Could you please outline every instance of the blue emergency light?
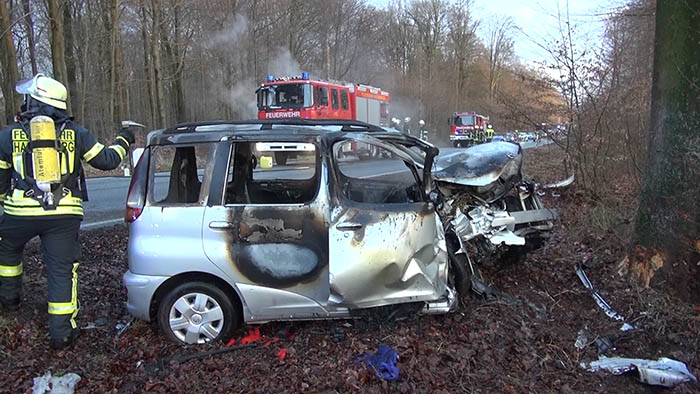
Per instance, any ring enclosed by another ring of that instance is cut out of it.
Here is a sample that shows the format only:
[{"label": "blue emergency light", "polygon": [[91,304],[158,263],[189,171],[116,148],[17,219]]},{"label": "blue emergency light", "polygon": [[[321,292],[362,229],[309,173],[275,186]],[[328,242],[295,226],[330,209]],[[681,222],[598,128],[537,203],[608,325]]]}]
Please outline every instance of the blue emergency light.
[{"label": "blue emergency light", "polygon": [[269,74],[268,76],[267,74],[267,82],[274,82],[275,79],[273,75]]},{"label": "blue emergency light", "polygon": [[306,80],[310,79],[309,78],[309,73],[304,71],[301,75],[301,79]]}]

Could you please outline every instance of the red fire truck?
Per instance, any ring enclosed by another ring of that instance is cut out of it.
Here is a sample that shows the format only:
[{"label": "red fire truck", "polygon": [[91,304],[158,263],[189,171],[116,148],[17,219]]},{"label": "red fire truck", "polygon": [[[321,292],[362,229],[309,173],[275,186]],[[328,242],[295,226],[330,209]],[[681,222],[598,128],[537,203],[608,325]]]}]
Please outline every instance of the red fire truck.
[{"label": "red fire truck", "polygon": [[487,116],[477,114],[474,112],[469,113],[463,112],[454,112],[450,122],[450,139],[455,147],[463,147],[486,141],[486,128],[490,118]]},{"label": "red fire truck", "polygon": [[[390,94],[378,88],[360,84],[345,84],[309,79],[308,73],[304,72],[301,76],[276,78],[268,74],[267,81],[256,90],[258,111],[258,119],[282,119],[286,118],[309,119],[327,119],[356,120],[380,126],[389,126],[389,110]],[[273,150],[278,164],[285,164],[288,155],[277,147]],[[286,150],[295,151],[294,147],[290,145],[285,145]]]}]

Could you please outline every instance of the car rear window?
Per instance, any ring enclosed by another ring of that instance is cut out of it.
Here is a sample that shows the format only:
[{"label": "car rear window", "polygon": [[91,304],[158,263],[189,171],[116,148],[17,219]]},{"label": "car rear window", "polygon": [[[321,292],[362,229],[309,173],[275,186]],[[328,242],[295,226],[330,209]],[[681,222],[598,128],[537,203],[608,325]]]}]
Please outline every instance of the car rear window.
[{"label": "car rear window", "polygon": [[213,162],[212,157],[214,149],[214,143],[204,143],[193,145],[181,145],[155,146],[151,148],[151,165],[152,169],[149,184],[149,201],[154,204],[186,204],[201,203],[205,194],[202,189],[206,164]]}]

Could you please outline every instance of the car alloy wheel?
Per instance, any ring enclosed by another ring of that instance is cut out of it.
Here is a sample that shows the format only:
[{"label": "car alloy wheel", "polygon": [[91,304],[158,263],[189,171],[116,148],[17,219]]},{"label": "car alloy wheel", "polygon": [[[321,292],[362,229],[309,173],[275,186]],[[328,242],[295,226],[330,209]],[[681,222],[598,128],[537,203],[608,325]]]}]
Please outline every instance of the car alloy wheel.
[{"label": "car alloy wheel", "polygon": [[234,307],[227,295],[217,287],[201,282],[192,282],[178,286],[165,297],[164,302],[160,304],[159,321],[161,328],[171,339],[181,343],[192,344],[200,344],[215,340],[228,338],[237,324],[237,315]]}]

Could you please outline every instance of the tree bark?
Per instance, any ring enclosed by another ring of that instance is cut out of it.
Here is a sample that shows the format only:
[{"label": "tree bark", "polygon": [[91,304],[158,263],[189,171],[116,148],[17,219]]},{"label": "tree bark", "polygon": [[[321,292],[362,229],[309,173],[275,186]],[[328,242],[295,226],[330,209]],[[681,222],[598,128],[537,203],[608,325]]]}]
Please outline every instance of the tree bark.
[{"label": "tree bark", "polygon": [[[65,57],[65,47],[62,14],[58,0],[47,0],[50,23],[51,39],[51,52],[54,78],[63,84],[67,84],[68,80]],[[71,97],[68,97],[66,101],[67,111],[71,113]]]},{"label": "tree bark", "polygon": [[157,115],[156,116],[157,104],[155,89],[155,80],[149,42],[148,27],[148,22],[146,14],[146,7],[145,0],[141,0],[140,4],[141,18],[141,23],[144,59],[144,64],[147,83],[150,111],[150,126],[155,128]]},{"label": "tree bark", "polygon": [[22,0],[23,5],[25,26],[28,43],[28,47],[32,72],[34,76],[38,71],[37,67],[35,46],[34,39],[34,27],[31,8],[30,0]]},{"label": "tree bark", "polygon": [[16,52],[12,36],[12,26],[6,5],[4,0],[0,0],[0,34],[2,53],[0,56],[0,62],[2,62],[4,79],[2,85],[3,96],[5,99],[5,115],[3,120],[9,123],[13,120],[15,114],[20,111],[21,99],[20,95],[16,94],[14,90],[14,85],[19,81],[19,73],[17,65]]},{"label": "tree bark", "polygon": [[[82,111],[74,112],[81,107],[78,103],[80,102],[77,78],[77,59],[75,55],[75,45],[73,31],[73,25],[72,6],[71,2],[66,2],[63,6],[63,18],[64,26],[63,30],[64,34],[65,50],[65,59],[68,87],[72,101],[74,113],[79,119],[82,119],[83,115]],[[24,1],[28,4],[28,0]]]},{"label": "tree bark", "polygon": [[165,126],[165,97],[164,93],[160,50],[160,39],[159,34],[161,21],[160,6],[160,2],[156,0],[151,0],[152,12],[152,20],[153,24],[152,28],[151,47],[151,53],[153,60],[154,80],[156,95],[157,110],[156,113],[157,117],[156,128]]},{"label": "tree bark", "polygon": [[639,247],[628,260],[630,274],[644,285],[666,282],[668,291],[675,295],[697,301],[700,297],[700,205],[698,201],[700,190],[700,74],[698,74],[700,46],[700,2],[679,2],[672,0],[657,0],[656,29],[650,129],[647,161],[636,221],[636,236]]}]

